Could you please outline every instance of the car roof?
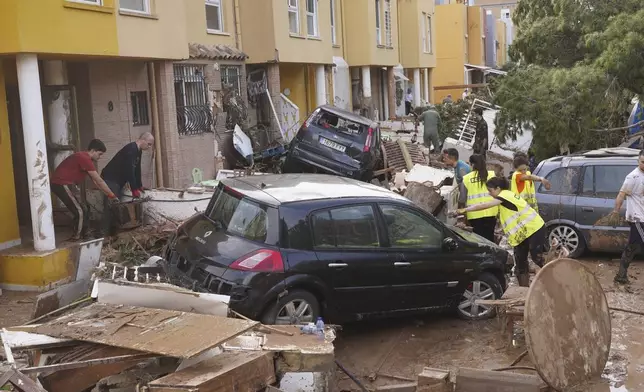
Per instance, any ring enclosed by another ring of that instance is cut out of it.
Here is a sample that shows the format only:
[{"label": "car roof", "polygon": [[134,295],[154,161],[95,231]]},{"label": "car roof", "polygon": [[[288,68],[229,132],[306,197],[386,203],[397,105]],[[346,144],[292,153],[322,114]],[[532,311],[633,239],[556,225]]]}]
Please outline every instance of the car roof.
[{"label": "car roof", "polygon": [[558,164],[564,162],[564,166],[573,165],[579,165],[590,162],[613,163],[620,163],[620,162],[637,160],[639,156],[640,150],[629,148],[618,147],[616,148],[604,148],[581,152],[569,155],[558,156],[547,159],[545,162],[551,164]]},{"label": "car roof", "polygon": [[372,126],[374,123],[374,121],[362,116],[346,110],[330,105],[323,105],[318,108],[325,111],[347,119],[367,126]]},{"label": "car roof", "polygon": [[287,203],[326,199],[349,198],[377,198],[399,200],[410,202],[406,198],[384,188],[375,185],[344,177],[322,174],[310,174],[290,173],[286,174],[259,175],[230,178],[222,180],[223,184],[259,202],[275,206]]}]

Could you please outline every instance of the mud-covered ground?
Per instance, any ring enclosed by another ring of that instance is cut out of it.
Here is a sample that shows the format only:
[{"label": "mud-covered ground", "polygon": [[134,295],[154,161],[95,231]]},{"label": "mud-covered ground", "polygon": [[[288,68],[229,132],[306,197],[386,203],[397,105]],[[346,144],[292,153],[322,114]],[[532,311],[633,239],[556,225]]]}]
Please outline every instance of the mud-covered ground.
[{"label": "mud-covered ground", "polygon": [[[501,332],[501,325],[497,319],[479,322],[468,322],[448,315],[416,317],[347,325],[339,334],[336,344],[336,358],[369,388],[385,384],[405,383],[404,379],[414,380],[423,367],[431,367],[455,370],[459,367],[490,369],[508,366],[525,348],[521,335],[517,334],[516,345],[510,346]],[[631,392],[644,391],[644,316],[615,311],[612,311],[612,344],[610,356],[604,375],[604,384],[585,388],[585,392]],[[609,256],[588,258],[583,261],[597,276],[604,288],[610,306],[644,312],[644,260],[633,262],[630,271],[631,285],[618,287],[611,282],[619,263],[610,259],[618,256]],[[34,294],[17,293],[4,291],[0,298],[0,328],[21,324],[29,320],[33,308]],[[344,373],[337,372],[338,391],[360,391]],[[373,382],[368,378],[381,366],[377,379]],[[521,361],[518,365],[532,366],[529,357]],[[398,376],[398,380],[388,376]]]},{"label": "mud-covered ground", "polygon": [[[491,369],[507,366],[525,350],[525,344],[519,332],[516,336],[515,345],[511,346],[501,332],[500,322],[496,319],[479,322],[470,322],[449,316],[432,317],[428,316],[349,325],[345,327],[336,342],[336,357],[341,364],[355,375],[369,388],[388,384],[405,383],[404,379],[414,380],[423,367],[430,367],[454,370],[460,367]],[[644,391],[644,316],[612,311],[612,341],[609,361],[606,367],[602,383],[584,388],[585,391],[600,392],[629,392]],[[615,286],[612,281],[618,266],[618,261],[610,261],[617,255],[585,258],[584,263],[595,273],[604,288],[610,306],[644,312],[644,261],[640,260],[633,263],[629,271],[631,284],[627,286]],[[357,391],[361,390],[346,376],[338,371],[337,376],[339,391]],[[380,374],[373,383],[369,378],[382,363]],[[533,366],[528,356],[517,365]],[[401,377],[396,379],[388,376]]]}]

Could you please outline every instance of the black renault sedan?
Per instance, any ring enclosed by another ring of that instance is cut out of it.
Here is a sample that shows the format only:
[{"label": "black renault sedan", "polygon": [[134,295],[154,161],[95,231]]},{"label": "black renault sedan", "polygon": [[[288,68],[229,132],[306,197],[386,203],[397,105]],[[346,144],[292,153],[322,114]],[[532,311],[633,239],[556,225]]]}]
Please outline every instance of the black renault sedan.
[{"label": "black renault sedan", "polygon": [[206,210],[195,215],[179,227],[168,248],[164,262],[167,274],[176,282],[195,291],[229,295],[231,309],[266,324],[297,324],[315,321],[318,316],[335,323],[420,312],[454,310],[462,318],[479,319],[495,316],[493,308],[473,303],[477,299],[499,299],[507,287],[508,253],[480,236],[445,225],[403,197],[385,189],[349,178],[320,174],[280,174],[226,179],[219,184]]}]

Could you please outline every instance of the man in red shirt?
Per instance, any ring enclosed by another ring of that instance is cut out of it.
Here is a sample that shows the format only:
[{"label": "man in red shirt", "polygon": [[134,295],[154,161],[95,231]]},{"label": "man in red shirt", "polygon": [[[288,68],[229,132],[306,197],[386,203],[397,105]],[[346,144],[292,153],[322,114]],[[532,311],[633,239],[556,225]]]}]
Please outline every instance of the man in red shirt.
[{"label": "man in red shirt", "polygon": [[116,200],[116,197],[97,172],[93,160],[98,160],[106,151],[106,147],[102,141],[95,139],[89,143],[88,150],[75,153],[63,160],[53,173],[51,181],[51,190],[64,204],[74,217],[75,231],[72,240],[77,240],[86,236],[89,222],[89,211],[86,205],[82,204],[75,195],[76,186],[84,181],[86,176],[89,176],[99,189],[105,193],[110,200]]}]

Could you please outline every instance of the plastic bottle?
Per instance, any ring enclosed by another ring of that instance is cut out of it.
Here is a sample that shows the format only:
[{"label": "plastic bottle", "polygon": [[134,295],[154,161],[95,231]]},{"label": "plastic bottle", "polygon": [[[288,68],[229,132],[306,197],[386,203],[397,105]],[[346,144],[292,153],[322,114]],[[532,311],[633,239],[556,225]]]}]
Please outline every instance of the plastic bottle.
[{"label": "plastic bottle", "polygon": [[325,331],[325,325],[323,320],[322,317],[318,317],[315,326],[316,324],[317,335],[322,339],[326,338],[325,337],[325,334],[324,329]]},{"label": "plastic bottle", "polygon": [[308,323],[307,325],[303,325],[301,328],[302,333],[305,334],[315,334],[317,333],[317,329],[316,325],[312,323]]}]

